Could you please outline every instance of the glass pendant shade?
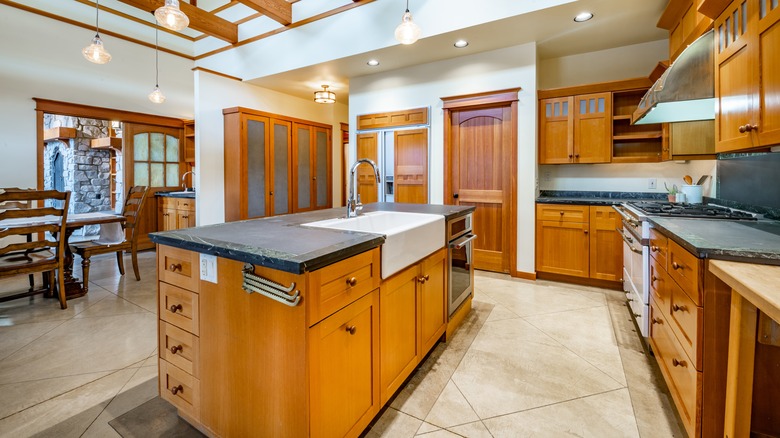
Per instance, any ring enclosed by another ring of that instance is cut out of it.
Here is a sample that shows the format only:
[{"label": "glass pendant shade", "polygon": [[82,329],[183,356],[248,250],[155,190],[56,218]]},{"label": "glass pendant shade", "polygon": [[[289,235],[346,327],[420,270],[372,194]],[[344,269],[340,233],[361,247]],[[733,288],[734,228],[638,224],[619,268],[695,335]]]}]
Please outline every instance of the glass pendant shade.
[{"label": "glass pendant shade", "polygon": [[166,99],[165,95],[162,92],[160,88],[156,85],[153,90],[148,96],[149,100],[154,103],[159,104],[163,103]]},{"label": "glass pendant shade", "polygon": [[329,86],[323,84],[323,90],[314,92],[314,101],[318,103],[334,103],[336,97],[334,92],[328,91]]},{"label": "glass pendant shade", "polygon": [[394,34],[396,40],[402,44],[408,45],[416,42],[421,37],[421,29],[412,19],[412,15],[407,9],[402,18],[402,23],[397,26]]},{"label": "glass pendant shade", "polygon": [[111,60],[111,56],[105,48],[104,49],[103,43],[98,34],[96,34],[92,41],[90,45],[86,47],[81,51],[83,55],[87,60],[96,64],[106,64]]},{"label": "glass pendant shade", "polygon": [[175,30],[177,31],[186,28],[189,24],[189,18],[180,10],[179,1],[177,0],[165,0],[164,6],[157,8],[154,13],[155,18],[160,25],[171,30]]}]

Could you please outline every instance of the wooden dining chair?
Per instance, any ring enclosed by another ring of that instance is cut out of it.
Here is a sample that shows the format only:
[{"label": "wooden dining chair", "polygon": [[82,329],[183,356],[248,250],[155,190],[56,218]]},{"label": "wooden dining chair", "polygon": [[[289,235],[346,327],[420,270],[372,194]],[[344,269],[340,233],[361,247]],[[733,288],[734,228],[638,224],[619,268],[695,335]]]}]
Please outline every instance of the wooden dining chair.
[{"label": "wooden dining chair", "polygon": [[[0,302],[21,298],[48,291],[53,294],[56,286],[62,310],[67,308],[64,284],[65,232],[70,196],[70,192],[61,192],[53,190],[38,191],[34,190],[0,190],[0,277],[5,277],[42,272],[48,273],[48,285],[43,288],[36,290],[33,285],[27,292],[0,297]],[[14,204],[26,208],[13,208]]]},{"label": "wooden dining chair", "polygon": [[[120,273],[124,275],[123,251],[130,251],[136,280],[140,281],[137,257],[138,223],[148,190],[148,186],[135,186],[130,188],[125,200],[122,213],[126,220],[122,225],[124,239],[116,243],[103,243],[99,241],[88,241],[71,244],[71,251],[82,257],[83,290],[86,294],[88,290],[90,259],[93,255],[115,252]],[[129,239],[127,236],[126,229],[131,230]]]}]

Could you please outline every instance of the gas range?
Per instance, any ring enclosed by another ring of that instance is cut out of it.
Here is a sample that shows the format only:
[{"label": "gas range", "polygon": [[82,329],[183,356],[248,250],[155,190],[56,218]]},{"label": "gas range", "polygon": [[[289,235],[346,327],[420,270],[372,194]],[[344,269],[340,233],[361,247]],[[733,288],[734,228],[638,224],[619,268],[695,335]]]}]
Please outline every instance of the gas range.
[{"label": "gas range", "polygon": [[686,218],[725,219],[736,220],[757,220],[756,215],[746,212],[716,205],[706,204],[696,204],[674,203],[663,201],[641,201],[639,202],[629,202],[628,205],[644,215],[649,216],[677,217]]}]

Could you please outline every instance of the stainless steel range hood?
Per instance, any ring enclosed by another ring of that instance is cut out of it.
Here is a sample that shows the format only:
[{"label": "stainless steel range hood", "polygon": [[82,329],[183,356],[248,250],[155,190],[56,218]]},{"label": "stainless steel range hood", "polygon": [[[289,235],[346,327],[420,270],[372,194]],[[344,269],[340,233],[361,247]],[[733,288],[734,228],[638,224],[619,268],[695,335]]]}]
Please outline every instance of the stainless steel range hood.
[{"label": "stainless steel range hood", "polygon": [[633,116],[633,124],[643,124],[702,120],[715,119],[714,74],[714,31],[710,30],[696,40],[680,54],[674,62],[645,94]]}]

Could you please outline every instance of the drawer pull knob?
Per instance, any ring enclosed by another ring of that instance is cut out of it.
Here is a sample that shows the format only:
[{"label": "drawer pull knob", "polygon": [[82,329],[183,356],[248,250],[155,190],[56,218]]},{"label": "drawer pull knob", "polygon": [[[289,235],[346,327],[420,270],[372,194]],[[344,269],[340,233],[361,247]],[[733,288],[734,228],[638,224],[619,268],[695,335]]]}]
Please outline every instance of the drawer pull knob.
[{"label": "drawer pull knob", "polygon": [[170,350],[172,354],[176,354],[178,352],[183,350],[183,348],[181,345],[178,345],[170,347]]},{"label": "drawer pull knob", "polygon": [[653,324],[662,324],[662,320],[659,318],[653,318],[652,321]]},{"label": "drawer pull knob", "polygon": [[672,361],[673,366],[678,367],[687,367],[687,363],[685,361],[681,361],[675,358],[673,358]]},{"label": "drawer pull knob", "polygon": [[173,395],[175,395],[179,392],[183,392],[183,388],[182,385],[179,385],[172,387],[170,390]]},{"label": "drawer pull knob", "polygon": [[652,277],[651,275],[651,280],[652,282],[656,282],[659,278],[657,276],[653,275]]},{"label": "drawer pull knob", "polygon": [[177,311],[181,311],[183,308],[181,304],[174,304],[176,305],[171,305],[169,309],[171,313],[176,313]]},{"label": "drawer pull knob", "polygon": [[633,313],[633,316],[636,318],[640,318],[641,316],[641,314],[635,313]]},{"label": "drawer pull knob", "polygon": [[657,246],[651,246],[651,250],[654,252],[658,252],[659,251],[659,247]]},{"label": "drawer pull knob", "polygon": [[174,272],[178,270],[180,271],[182,270],[182,266],[179,262],[179,264],[172,264],[169,266],[169,270],[172,272]]},{"label": "drawer pull knob", "polygon": [[589,230],[583,230],[584,234],[588,234],[589,232]]},{"label": "drawer pull knob", "polygon": [[430,278],[430,277],[427,273],[424,277],[424,278],[427,282]]},{"label": "drawer pull knob", "polygon": [[356,327],[354,326],[346,326],[346,330],[350,335],[354,335],[356,331]]},{"label": "drawer pull knob", "polygon": [[682,305],[674,304],[673,306],[673,310],[676,311],[685,311],[687,310],[686,306]]},{"label": "drawer pull knob", "polygon": [[680,269],[683,267],[680,265],[676,262],[672,262],[672,268],[676,270]]},{"label": "drawer pull knob", "polygon": [[357,285],[358,281],[356,277],[352,277],[346,280],[347,284],[351,287],[355,287]]},{"label": "drawer pull knob", "polygon": [[560,211],[560,215],[563,216],[564,215],[564,211]]}]

